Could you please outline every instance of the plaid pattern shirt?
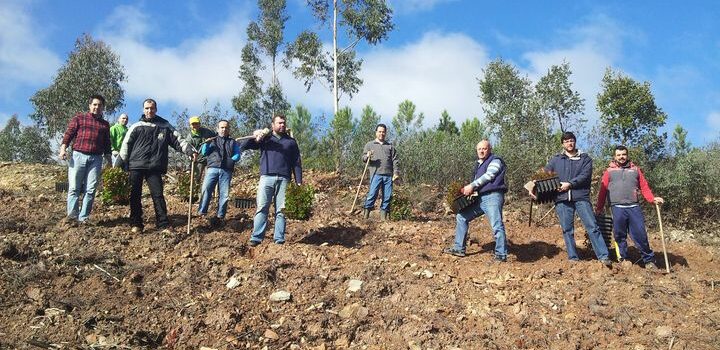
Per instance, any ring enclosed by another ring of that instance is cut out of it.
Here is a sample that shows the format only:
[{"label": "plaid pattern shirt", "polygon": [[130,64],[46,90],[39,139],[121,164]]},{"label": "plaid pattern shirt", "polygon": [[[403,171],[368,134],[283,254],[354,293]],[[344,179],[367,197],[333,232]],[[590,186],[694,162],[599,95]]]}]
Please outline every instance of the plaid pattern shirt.
[{"label": "plaid pattern shirt", "polygon": [[95,117],[90,113],[78,114],[72,118],[62,140],[62,144],[67,145],[74,139],[73,150],[89,154],[111,154],[111,149],[109,128],[109,123],[101,117]]}]

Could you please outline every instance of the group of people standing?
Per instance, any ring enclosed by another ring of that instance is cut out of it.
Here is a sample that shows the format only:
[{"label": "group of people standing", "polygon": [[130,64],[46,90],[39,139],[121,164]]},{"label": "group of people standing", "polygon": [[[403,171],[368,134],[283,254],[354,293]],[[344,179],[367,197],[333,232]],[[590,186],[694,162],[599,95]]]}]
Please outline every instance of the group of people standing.
[{"label": "group of people standing", "polygon": [[[128,172],[131,187],[130,194],[130,223],[133,234],[144,231],[143,213],[141,201],[143,181],[147,183],[154,206],[156,229],[167,230],[170,224],[164,195],[162,175],[168,171],[168,152],[170,147],[191,157],[204,177],[198,215],[207,216],[210,199],[217,185],[218,191],[218,208],[215,220],[223,220],[227,211],[230,184],[235,163],[239,161],[242,151],[248,149],[261,150],[260,169],[261,176],[257,194],[257,207],[254,219],[254,226],[250,244],[257,245],[264,239],[270,205],[274,203],[275,211],[275,225],[274,240],[278,245],[285,242],[285,223],[283,211],[285,205],[285,190],[293,175],[298,186],[302,183],[302,173],[300,153],[296,142],[287,132],[284,115],[273,116],[272,129],[255,130],[251,138],[242,143],[230,137],[229,120],[220,120],[215,133],[201,126],[199,117],[190,117],[191,132],[184,139],[168,121],[157,115],[157,102],[152,99],[143,100],[143,113],[138,121],[127,128],[128,115],[122,114],[112,128],[103,116],[105,100],[101,95],[92,95],[89,99],[89,112],[76,114],[70,121],[59,150],[60,159],[68,161],[68,188],[67,215],[63,220],[71,226],[88,223],[104,159],[106,164],[120,167]],[[73,149],[69,157],[67,150],[71,144]],[[83,195],[82,207],[78,202]]]},{"label": "group of people standing", "polygon": [[[302,184],[301,157],[297,142],[289,135],[284,115],[273,115],[271,129],[256,130],[241,142],[230,137],[230,121],[220,120],[215,131],[202,127],[199,117],[190,117],[190,133],[184,139],[168,121],[157,115],[157,102],[151,98],[143,101],[143,112],[139,121],[127,127],[128,117],[123,113],[112,128],[103,117],[105,100],[100,94],[89,97],[89,111],[75,116],[71,119],[59,150],[59,159],[68,160],[68,193],[66,222],[87,224],[104,159],[128,171],[131,185],[130,202],[131,232],[138,233],[144,230],[141,196],[143,181],[147,182],[154,205],[157,229],[168,229],[169,223],[161,176],[167,172],[169,147],[192,158],[196,174],[204,173],[198,215],[208,216],[209,203],[217,185],[218,199],[217,214],[211,220],[224,220],[229,200],[229,190],[234,168],[244,150],[260,150],[260,178],[257,190],[256,209],[249,246],[258,246],[265,237],[270,206],[274,203],[275,223],[272,241],[277,244],[285,243],[285,193],[292,177],[298,185]],[[639,198],[639,193],[649,202],[659,204],[664,202],[662,198],[654,196],[641,170],[629,160],[627,147],[616,146],[613,160],[603,175],[594,213],[589,199],[593,164],[589,155],[576,149],[576,136],[569,131],[562,134],[562,152],[551,158],[544,169],[557,174],[560,184],[555,197],[555,206],[570,262],[580,260],[574,237],[574,219],[576,214],[582,221],[597,259],[607,266],[611,266],[608,248],[603,240],[594,215],[603,213],[605,202],[609,201],[614,221],[614,235],[621,259],[627,259],[627,238],[628,232],[641,253],[646,268],[655,268],[654,254],[649,245]],[[478,158],[472,174],[472,181],[460,189],[464,196],[477,195],[477,200],[457,213],[454,244],[442,252],[460,257],[465,257],[470,222],[481,215],[486,215],[495,239],[494,259],[499,262],[507,262],[508,248],[502,210],[508,188],[505,179],[507,167],[503,159],[492,152],[492,144],[487,140],[481,140],[476,147]],[[399,174],[398,155],[394,145],[387,141],[387,126],[379,123],[375,129],[375,139],[365,145],[361,159],[370,170],[370,185],[363,207],[363,215],[367,220],[381,191],[380,220],[388,220],[394,182]],[[72,141],[73,155],[68,157],[66,149]],[[84,197],[80,208],[79,198],[82,193]]]},{"label": "group of people standing", "polygon": [[[590,156],[576,148],[576,136],[571,132],[564,132],[561,138],[563,150],[549,160],[543,170],[557,174],[560,184],[555,197],[555,210],[559,220],[569,261],[579,261],[574,234],[574,222],[576,213],[582,222],[596,257],[604,265],[610,267],[609,250],[603,239],[594,214],[600,215],[604,213],[605,200],[608,199],[612,211],[614,239],[618,247],[620,261],[627,259],[627,236],[629,232],[642,256],[643,263],[646,268],[655,269],[654,253],[649,246],[643,215],[640,205],[639,192],[649,203],[660,204],[664,202],[663,198],[654,196],[641,170],[628,159],[628,149],[624,146],[617,146],[614,151],[614,157],[602,177],[600,190],[594,213],[590,198],[591,180],[593,169],[593,162]],[[462,188],[462,194],[468,196],[477,192],[477,200],[456,214],[456,225],[454,246],[444,249],[445,253],[461,257],[465,257],[468,234],[468,223],[484,213],[487,217],[495,238],[495,246],[494,257],[497,262],[507,261],[507,240],[502,214],[504,195],[507,190],[504,178],[506,170],[506,166],[503,160],[492,153],[492,146],[486,139],[476,145],[478,159],[473,176],[473,181]],[[536,197],[532,191],[529,196]]]}]

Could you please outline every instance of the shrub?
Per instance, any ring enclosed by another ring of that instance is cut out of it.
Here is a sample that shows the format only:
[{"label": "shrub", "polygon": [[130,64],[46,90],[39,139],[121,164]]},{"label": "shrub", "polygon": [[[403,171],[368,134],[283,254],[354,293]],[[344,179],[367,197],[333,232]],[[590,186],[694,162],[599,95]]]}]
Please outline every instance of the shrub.
[{"label": "shrub", "polygon": [[479,140],[464,139],[461,136],[440,131],[434,131],[430,130],[417,133],[410,136],[397,146],[398,156],[400,160],[400,170],[403,180],[410,184],[417,184],[421,183],[442,186],[454,180],[462,179],[467,180],[473,168],[473,162],[478,159],[475,150],[475,145]]},{"label": "shrub", "polygon": [[390,211],[389,216],[391,220],[406,220],[412,218],[412,206],[410,200],[408,199],[402,194],[395,191],[392,195],[390,205]]},{"label": "shrub", "polygon": [[290,219],[305,220],[309,219],[312,212],[312,204],[315,192],[313,187],[308,184],[298,186],[295,183],[291,182],[288,186],[286,193],[285,215]]},{"label": "shrub", "polygon": [[720,219],[720,186],[717,180],[720,175],[720,144],[713,143],[703,148],[693,150],[686,155],[674,157],[661,162],[651,170],[644,172],[655,195],[664,198],[666,202],[663,206],[663,219],[669,223],[683,226],[687,228],[700,228],[710,226],[715,226]]},{"label": "shrub", "polygon": [[128,203],[129,201],[130,186],[129,175],[120,168],[114,167],[107,167],[102,172],[102,178],[103,184],[101,192],[101,202],[106,205],[115,204],[124,205]]}]

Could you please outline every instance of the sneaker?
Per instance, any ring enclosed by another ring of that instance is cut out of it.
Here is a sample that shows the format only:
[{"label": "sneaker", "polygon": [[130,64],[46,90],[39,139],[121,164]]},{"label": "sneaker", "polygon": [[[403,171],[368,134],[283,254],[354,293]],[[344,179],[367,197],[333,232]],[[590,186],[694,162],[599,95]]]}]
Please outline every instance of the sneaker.
[{"label": "sneaker", "polygon": [[650,270],[654,270],[658,269],[657,265],[653,262],[647,262],[646,264],[645,262],[644,268]]},{"label": "sneaker", "polygon": [[131,232],[135,234],[140,233],[144,232],[143,231],[143,228],[138,226],[134,226],[131,228]]},{"label": "sneaker", "polygon": [[497,262],[506,262],[508,257],[504,256],[495,255],[494,260]]},{"label": "sneaker", "polygon": [[599,261],[603,264],[603,265],[607,267],[611,267],[612,265],[612,264],[611,260],[607,259],[603,259]]},{"label": "sneaker", "polygon": [[282,245],[286,242],[285,241],[281,241],[280,240],[273,242],[278,245]]},{"label": "sneaker", "polygon": [[365,219],[369,219],[370,213],[370,209],[366,208],[364,208],[363,211],[363,218]]},{"label": "sneaker", "polygon": [[248,244],[251,247],[255,247],[259,245],[260,243],[261,242],[257,241],[250,240]]},{"label": "sneaker", "polygon": [[464,257],[466,256],[465,252],[460,251],[453,248],[445,248],[443,251],[443,253],[448,254],[459,257]]}]

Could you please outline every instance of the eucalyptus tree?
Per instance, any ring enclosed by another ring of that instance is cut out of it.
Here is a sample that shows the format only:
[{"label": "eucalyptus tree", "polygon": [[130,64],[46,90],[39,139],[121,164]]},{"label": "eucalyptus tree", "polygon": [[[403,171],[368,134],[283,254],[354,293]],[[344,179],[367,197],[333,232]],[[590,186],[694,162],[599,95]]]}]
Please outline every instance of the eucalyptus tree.
[{"label": "eucalyptus tree", "polygon": [[38,91],[29,99],[35,110],[30,116],[36,123],[40,127],[51,137],[65,130],[67,123],[77,113],[87,112],[89,95],[100,94],[106,98],[105,109],[105,114],[112,114],[124,106],[124,91],[121,86],[126,77],[118,55],[113,51],[109,45],[100,40],[94,40],[89,34],[84,34],[75,41],[75,48],[69,55],[64,65],[60,68],[51,85]]},{"label": "eucalyptus tree", "polygon": [[586,120],[582,116],[584,109],[584,100],[577,91],[572,89],[572,84],[569,78],[572,72],[568,63],[565,62],[560,65],[555,65],[551,66],[546,75],[540,78],[535,88],[540,109],[543,113],[558,123],[560,132],[571,130],[576,131],[581,129]]},{"label": "eucalyptus tree", "polygon": [[[239,72],[239,78],[244,84],[239,94],[233,98],[233,107],[244,116],[244,123],[247,127],[256,128],[268,126],[273,115],[286,112],[290,107],[284,95],[278,76],[279,64],[282,46],[285,45],[284,38],[285,25],[289,18],[287,14],[285,0],[258,0],[259,16],[258,20],[250,22],[247,28],[248,43],[243,47],[241,55],[241,64]],[[269,84],[264,88],[265,84],[260,77],[260,73],[266,68],[262,63],[261,57],[266,57],[269,61],[271,77]]]},{"label": "eucalyptus tree", "polygon": [[[358,76],[363,60],[356,58],[356,47],[361,41],[373,46],[386,39],[394,26],[392,22],[392,12],[386,0],[308,0],[306,1],[319,25],[318,31],[306,30],[300,33],[295,41],[287,47],[285,63],[288,68],[292,67],[294,76],[303,82],[308,91],[315,82],[329,86],[333,92],[333,112],[337,115],[339,108],[340,92],[346,93],[351,98],[359,89],[363,82]],[[332,32],[332,52],[326,52],[321,41],[321,30],[327,30]],[[341,29],[345,29],[344,44],[341,48],[339,33]]]}]

